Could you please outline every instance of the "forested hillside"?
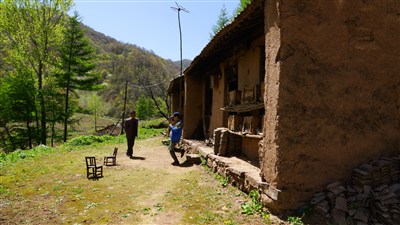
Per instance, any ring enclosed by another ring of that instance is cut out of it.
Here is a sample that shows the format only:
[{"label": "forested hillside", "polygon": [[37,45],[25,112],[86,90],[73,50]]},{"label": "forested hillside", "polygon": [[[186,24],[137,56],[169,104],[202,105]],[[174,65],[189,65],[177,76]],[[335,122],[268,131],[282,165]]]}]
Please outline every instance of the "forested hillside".
[{"label": "forested hillside", "polygon": [[[175,62],[161,58],[154,53],[138,46],[120,42],[111,37],[105,35],[94,30],[89,27],[82,25],[96,50],[97,65],[96,70],[100,72],[104,83],[106,84],[104,89],[99,92],[99,94],[105,102],[110,103],[109,108],[105,113],[110,116],[117,117],[121,116],[123,109],[125,86],[127,83],[127,106],[130,110],[135,107],[137,102],[141,96],[151,101],[157,98],[159,106],[165,110],[168,107],[166,99],[166,91],[168,87],[169,81],[179,74],[180,64],[179,60]],[[190,64],[190,60],[183,60],[184,64],[184,68]]]},{"label": "forested hillside", "polygon": [[0,2],[0,151],[10,152],[19,149],[29,149],[40,144],[49,145],[68,140],[71,130],[80,124],[74,115],[78,112],[88,113],[96,117],[105,115],[120,119],[125,111],[127,116],[130,110],[137,109],[139,119],[146,119],[152,117],[167,116],[168,111],[167,90],[170,81],[179,73],[179,63],[164,59],[147,50],[131,44],[122,43],[85,26],[77,13],[72,16],[68,15],[73,3],[65,0],[43,1],[33,1],[11,0]]}]

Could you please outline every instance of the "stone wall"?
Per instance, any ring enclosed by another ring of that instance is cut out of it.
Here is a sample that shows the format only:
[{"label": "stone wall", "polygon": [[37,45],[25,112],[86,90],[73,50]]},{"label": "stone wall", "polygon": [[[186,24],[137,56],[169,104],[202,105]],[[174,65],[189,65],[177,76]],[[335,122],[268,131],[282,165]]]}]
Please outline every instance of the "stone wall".
[{"label": "stone wall", "polygon": [[265,2],[266,60],[266,82],[265,91],[266,119],[264,123],[264,148],[260,152],[261,175],[270,185],[280,191],[276,201],[265,200],[266,204],[275,209],[295,208],[307,202],[314,193],[333,181],[350,179],[352,169],[364,162],[384,156],[398,155],[400,148],[400,124],[399,120],[400,96],[400,25],[399,21],[400,1],[394,0],[380,1],[358,0],[349,1],[333,0],[300,0],[294,1],[273,0]]}]

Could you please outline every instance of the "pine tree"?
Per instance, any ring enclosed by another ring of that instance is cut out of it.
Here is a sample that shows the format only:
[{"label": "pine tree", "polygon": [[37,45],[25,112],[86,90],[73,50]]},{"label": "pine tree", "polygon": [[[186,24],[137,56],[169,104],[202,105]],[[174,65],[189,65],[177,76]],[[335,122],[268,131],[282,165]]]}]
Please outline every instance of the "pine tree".
[{"label": "pine tree", "polygon": [[73,110],[70,106],[70,94],[76,90],[97,90],[100,86],[95,84],[100,80],[100,75],[91,71],[95,68],[94,59],[94,51],[84,34],[84,30],[81,28],[79,16],[76,11],[73,16],[69,18],[64,34],[64,40],[60,50],[61,56],[61,65],[60,63],[61,72],[59,79],[59,86],[63,88],[65,96],[64,128],[64,143],[67,139],[67,130],[69,121],[73,114]]},{"label": "pine tree", "polygon": [[210,35],[211,39],[213,37],[223,28],[230,22],[230,20],[228,16],[227,11],[225,4],[223,4],[222,8],[219,15],[217,22],[217,24],[212,27],[212,33]]},{"label": "pine tree", "polygon": [[251,0],[240,0],[240,3],[237,9],[236,10],[236,14],[235,12],[234,17],[244,10],[247,6],[248,5],[251,3]]}]

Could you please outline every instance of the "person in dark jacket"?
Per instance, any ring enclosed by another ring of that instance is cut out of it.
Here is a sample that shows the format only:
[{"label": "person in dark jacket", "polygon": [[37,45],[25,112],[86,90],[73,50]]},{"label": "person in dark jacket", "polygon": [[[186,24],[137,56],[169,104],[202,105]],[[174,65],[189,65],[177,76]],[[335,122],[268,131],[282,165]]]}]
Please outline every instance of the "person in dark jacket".
[{"label": "person in dark jacket", "polygon": [[170,131],[170,139],[169,151],[171,156],[174,161],[172,164],[173,165],[178,165],[180,164],[175,153],[175,148],[180,141],[182,135],[183,123],[180,118],[180,116],[181,116],[179,112],[175,112],[173,115],[173,118],[174,122],[171,122],[169,125]]},{"label": "person in dark jacket", "polygon": [[124,127],[126,135],[127,141],[127,152],[126,154],[127,156],[132,158],[133,156],[133,148],[135,141],[135,139],[138,135],[138,121],[136,118],[136,113],[135,111],[131,111],[130,116],[131,114],[131,118],[125,121]]}]

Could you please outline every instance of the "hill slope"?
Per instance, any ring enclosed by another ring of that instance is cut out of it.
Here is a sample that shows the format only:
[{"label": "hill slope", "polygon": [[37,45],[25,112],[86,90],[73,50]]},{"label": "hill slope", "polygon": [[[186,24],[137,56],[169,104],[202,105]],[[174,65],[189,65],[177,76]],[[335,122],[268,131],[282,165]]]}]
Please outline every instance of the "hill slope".
[{"label": "hill slope", "polygon": [[[86,31],[86,35],[90,38],[96,50],[97,59],[97,71],[101,73],[103,81],[107,87],[98,93],[104,101],[111,104],[110,109],[107,113],[107,115],[116,117],[120,116],[123,110],[124,93],[126,82],[128,82],[128,110],[135,107],[136,100],[142,95],[148,97],[152,95],[156,98],[163,99],[166,104],[167,90],[169,81],[179,74],[180,66],[180,61],[174,61],[163,59],[152,52],[132,44],[123,43],[113,38],[96,31],[89,27],[82,24]],[[190,60],[186,59],[182,61],[185,69],[190,64]]]}]

